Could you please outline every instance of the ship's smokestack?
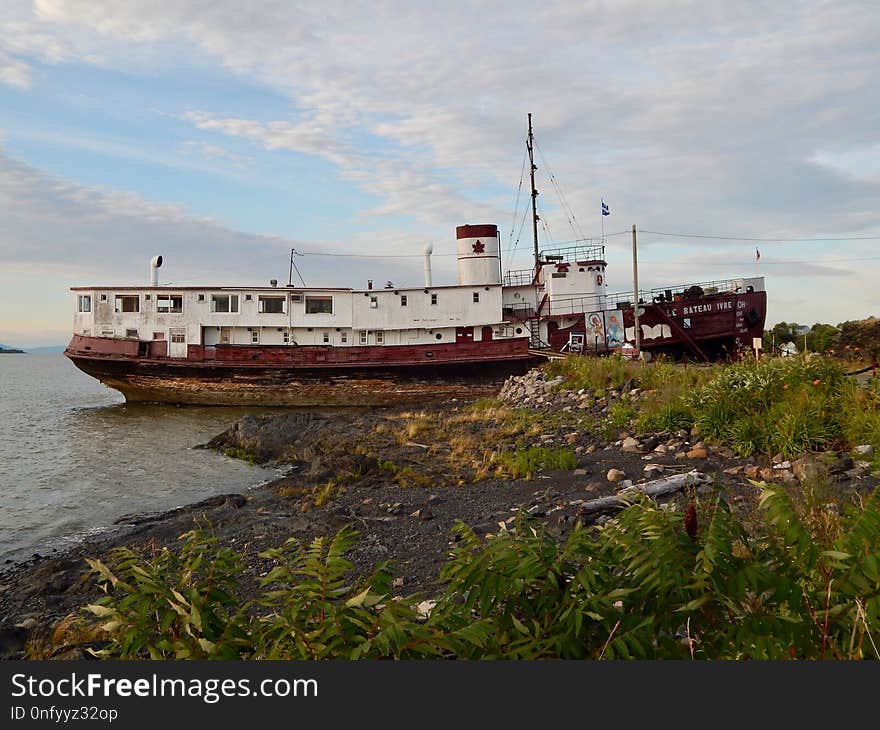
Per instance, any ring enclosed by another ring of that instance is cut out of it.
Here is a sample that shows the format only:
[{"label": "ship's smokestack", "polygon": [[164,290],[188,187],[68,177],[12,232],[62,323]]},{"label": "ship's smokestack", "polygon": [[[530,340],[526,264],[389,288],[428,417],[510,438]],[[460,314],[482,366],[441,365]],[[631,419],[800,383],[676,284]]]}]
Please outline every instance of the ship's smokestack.
[{"label": "ship's smokestack", "polygon": [[162,266],[163,258],[160,254],[151,259],[150,266],[150,279],[152,287],[158,287],[158,268]]},{"label": "ship's smokestack", "polygon": [[424,269],[425,287],[432,287],[431,259],[430,258],[433,251],[433,247],[431,243],[428,243],[424,248]]}]

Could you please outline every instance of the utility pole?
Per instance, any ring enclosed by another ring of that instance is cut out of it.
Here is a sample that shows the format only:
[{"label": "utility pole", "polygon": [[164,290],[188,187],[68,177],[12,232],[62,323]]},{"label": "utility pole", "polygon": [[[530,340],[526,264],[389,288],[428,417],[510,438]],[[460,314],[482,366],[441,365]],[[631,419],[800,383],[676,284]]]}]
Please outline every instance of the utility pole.
[{"label": "utility pole", "polygon": [[538,272],[539,262],[538,236],[537,225],[538,217],[536,203],[538,192],[535,187],[535,170],[537,169],[534,163],[533,148],[532,115],[528,112],[528,132],[527,145],[530,167],[531,193],[532,202],[534,255],[536,272],[536,277]]},{"label": "utility pole", "polygon": [[637,252],[637,242],[636,225],[632,224],[632,242],[634,301],[633,306],[635,342],[635,348],[640,355],[640,342],[641,344],[639,321],[639,294],[638,275]]}]

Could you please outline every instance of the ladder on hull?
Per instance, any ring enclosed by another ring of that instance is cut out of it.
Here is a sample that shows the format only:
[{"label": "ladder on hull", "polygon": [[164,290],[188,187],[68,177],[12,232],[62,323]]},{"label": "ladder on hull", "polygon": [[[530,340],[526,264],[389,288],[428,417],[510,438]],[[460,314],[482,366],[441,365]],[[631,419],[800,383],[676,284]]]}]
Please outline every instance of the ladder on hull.
[{"label": "ladder on hull", "polygon": [[537,350],[548,348],[550,346],[542,340],[540,336],[540,320],[536,319],[529,319],[526,323],[530,333],[530,349]]}]

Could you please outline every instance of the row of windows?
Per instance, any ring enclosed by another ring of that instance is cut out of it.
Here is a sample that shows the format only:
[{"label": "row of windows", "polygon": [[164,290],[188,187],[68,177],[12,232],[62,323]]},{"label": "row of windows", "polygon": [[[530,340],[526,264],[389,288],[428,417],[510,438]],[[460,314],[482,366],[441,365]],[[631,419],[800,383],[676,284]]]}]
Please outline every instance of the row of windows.
[{"label": "row of windows", "polygon": [[[240,296],[236,294],[213,294],[210,299],[210,312],[215,313],[238,313],[240,309]],[[305,310],[307,314],[333,313],[332,296],[305,296]],[[262,313],[281,314],[285,313],[285,305],[287,298],[283,296],[258,296],[258,311]],[[156,310],[160,313],[183,313],[183,295],[163,295],[156,297]],[[114,312],[119,313],[140,313],[141,305],[140,295],[116,295],[114,299]],[[77,295],[77,310],[82,313],[92,312],[92,295]],[[101,293],[99,301],[106,302],[109,295]],[[197,299],[201,302],[205,301],[205,294],[199,294]],[[245,294],[245,300],[251,300],[253,295]],[[151,294],[143,295],[148,302],[151,298]]]},{"label": "row of windows", "polygon": [[[370,308],[378,308],[378,296],[372,295],[370,297]],[[404,307],[408,306],[408,295],[400,295],[400,306]],[[438,305],[438,294],[433,292],[430,296],[430,301],[431,305]],[[480,296],[478,292],[473,292],[472,296],[474,303],[479,303],[480,299]]]},{"label": "row of windows", "polygon": [[[215,313],[240,313],[240,294],[211,294],[210,299],[210,312]],[[333,296],[310,296],[306,295],[304,299],[305,314],[333,314]],[[160,313],[183,313],[183,295],[161,295],[156,297],[156,310]],[[286,296],[258,296],[258,311],[262,313],[281,314],[285,313]],[[140,295],[116,295],[114,301],[114,311],[118,313],[135,313],[140,311]],[[82,313],[91,312],[92,304],[91,295],[78,295],[78,311]],[[378,308],[378,296],[370,295],[370,308]],[[430,305],[438,305],[438,293],[430,293]],[[400,306],[408,306],[408,295],[400,295]],[[480,303],[480,292],[472,292],[473,303]],[[295,302],[303,301],[301,295],[292,295],[291,300]],[[201,302],[205,301],[205,294],[199,294],[197,299]],[[100,294],[101,301],[107,301],[107,294]],[[245,294],[245,301],[251,301],[252,294]],[[145,294],[145,299],[150,301],[151,295]]]},{"label": "row of windows", "polygon": [[[359,334],[359,344],[368,345],[368,335],[373,333],[375,344],[385,345],[385,331],[378,330],[369,332],[363,329]],[[176,329],[172,328],[170,332],[170,339],[172,343],[186,343],[186,331],[182,329]],[[259,344],[261,340],[260,329],[252,329],[250,337],[252,344]],[[139,338],[138,329],[125,329],[125,338]],[[291,344],[291,330],[285,330],[282,336],[283,344]],[[348,343],[348,332],[343,331],[339,333],[340,344],[344,345]],[[324,331],[322,335],[322,342],[328,345],[331,341],[330,332]],[[229,344],[229,332],[221,333],[220,340],[222,344]],[[163,340],[165,336],[163,332],[153,332],[153,340]],[[102,330],[101,335],[105,337],[115,337],[115,332],[111,330]],[[435,339],[442,340],[442,333],[435,333]]]}]

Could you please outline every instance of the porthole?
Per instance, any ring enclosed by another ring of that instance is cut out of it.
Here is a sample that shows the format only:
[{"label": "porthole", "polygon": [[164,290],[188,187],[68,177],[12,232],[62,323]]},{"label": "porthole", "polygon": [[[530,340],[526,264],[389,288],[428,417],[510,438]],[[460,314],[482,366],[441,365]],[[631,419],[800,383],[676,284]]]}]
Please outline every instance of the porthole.
[{"label": "porthole", "polygon": [[522,334],[522,328],[519,328],[519,327],[515,329],[515,333],[518,334]]},{"label": "porthole", "polygon": [[441,333],[437,333],[435,336],[435,337],[437,340],[441,340],[442,339],[442,335]]}]

